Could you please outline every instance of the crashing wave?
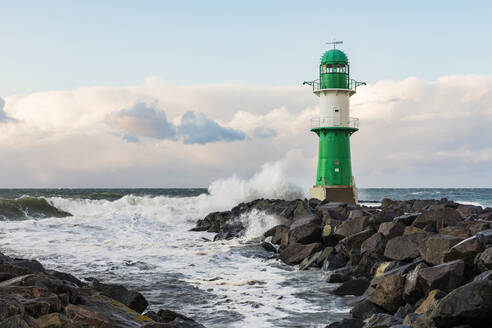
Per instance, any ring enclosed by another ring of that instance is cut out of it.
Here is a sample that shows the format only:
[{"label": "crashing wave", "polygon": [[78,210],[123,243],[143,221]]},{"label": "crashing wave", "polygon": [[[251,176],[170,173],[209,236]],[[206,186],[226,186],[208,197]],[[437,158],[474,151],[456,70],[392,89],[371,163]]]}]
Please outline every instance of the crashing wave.
[{"label": "crashing wave", "polygon": [[60,210],[49,203],[46,199],[42,198],[25,196],[15,199],[0,199],[0,220],[18,220],[42,218],[53,217],[62,217],[71,216],[70,213]]}]

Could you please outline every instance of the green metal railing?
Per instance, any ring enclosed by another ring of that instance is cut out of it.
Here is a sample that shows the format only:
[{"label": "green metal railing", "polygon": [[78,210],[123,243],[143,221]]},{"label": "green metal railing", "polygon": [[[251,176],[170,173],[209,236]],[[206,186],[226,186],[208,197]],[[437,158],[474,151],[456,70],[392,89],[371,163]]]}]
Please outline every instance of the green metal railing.
[{"label": "green metal railing", "polygon": [[[303,85],[308,85],[312,86],[313,90],[313,91],[317,91],[325,89],[328,89],[326,88],[321,89],[321,80],[319,79],[315,79],[317,80],[309,81],[305,81],[304,80]],[[365,85],[367,84],[364,82],[360,82],[353,79],[349,79],[348,88],[350,90],[356,91],[358,86]]]}]

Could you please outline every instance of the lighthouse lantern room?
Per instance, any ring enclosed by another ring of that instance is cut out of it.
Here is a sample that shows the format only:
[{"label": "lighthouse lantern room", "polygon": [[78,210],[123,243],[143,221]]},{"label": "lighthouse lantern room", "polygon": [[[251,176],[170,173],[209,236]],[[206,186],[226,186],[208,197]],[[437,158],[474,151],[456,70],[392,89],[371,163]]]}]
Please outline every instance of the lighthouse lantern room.
[{"label": "lighthouse lantern room", "polygon": [[358,82],[350,78],[350,67],[348,59],[344,52],[335,47],[343,41],[333,41],[333,49],[325,52],[322,57],[319,69],[319,79],[302,83],[312,86],[314,94],[319,97],[320,115],[311,120],[311,130],[319,136],[318,161],[316,183],[310,190],[310,198],[325,199],[351,204],[355,204],[357,200],[357,192],[352,174],[350,146],[350,136],[359,129],[359,119],[350,117],[349,106],[350,97],[355,94],[358,86],[366,84],[362,82]]}]

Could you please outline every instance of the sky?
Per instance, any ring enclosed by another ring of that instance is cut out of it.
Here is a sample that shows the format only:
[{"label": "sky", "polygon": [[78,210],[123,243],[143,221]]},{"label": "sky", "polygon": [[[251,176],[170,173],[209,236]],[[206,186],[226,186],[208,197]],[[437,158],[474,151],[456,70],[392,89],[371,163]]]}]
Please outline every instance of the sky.
[{"label": "sky", "polygon": [[360,131],[352,136],[353,173],[359,187],[492,187],[492,67],[491,58],[492,3],[488,1],[354,1],[346,2],[322,1],[178,1],[0,1],[0,159],[0,187],[208,187],[211,182],[233,176],[248,178],[259,172],[269,163],[277,163],[287,178],[308,189],[316,175],[317,138],[309,129],[309,120],[319,114],[318,100],[302,82],[316,78],[320,57],[333,39],[344,40],[341,48],[350,58],[352,78],[368,82],[351,99],[351,115],[360,118]]}]

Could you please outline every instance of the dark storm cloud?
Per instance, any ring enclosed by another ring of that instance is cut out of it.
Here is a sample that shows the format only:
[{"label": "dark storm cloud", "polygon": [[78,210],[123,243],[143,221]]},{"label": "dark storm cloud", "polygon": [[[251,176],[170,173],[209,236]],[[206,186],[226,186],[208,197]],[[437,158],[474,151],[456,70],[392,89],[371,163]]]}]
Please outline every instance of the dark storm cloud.
[{"label": "dark storm cloud", "polygon": [[150,138],[176,140],[181,137],[185,144],[204,144],[213,142],[242,140],[246,137],[244,133],[233,129],[222,126],[202,113],[196,113],[189,111],[184,114],[181,121],[181,125],[177,126],[167,120],[166,113],[162,110],[151,107],[143,103],[136,103],[133,107],[112,113],[107,116],[106,121],[110,126],[119,131],[122,137],[129,142],[139,142],[139,138],[146,137]]},{"label": "dark storm cloud", "polygon": [[172,123],[168,121],[164,111],[149,107],[145,104],[140,102],[128,109],[125,109],[112,113],[107,116],[106,121],[109,125],[118,130],[123,134],[124,139],[130,142],[137,142],[139,137],[147,137],[151,138],[176,140],[176,128]]},{"label": "dark storm cloud", "polygon": [[223,127],[216,122],[208,118],[202,113],[195,114],[194,112],[188,111],[183,116],[181,120],[181,124],[178,128],[178,134],[182,137],[185,144],[204,144],[212,142],[241,140],[245,139],[245,135],[243,132],[235,130],[231,128]]}]

